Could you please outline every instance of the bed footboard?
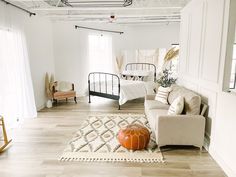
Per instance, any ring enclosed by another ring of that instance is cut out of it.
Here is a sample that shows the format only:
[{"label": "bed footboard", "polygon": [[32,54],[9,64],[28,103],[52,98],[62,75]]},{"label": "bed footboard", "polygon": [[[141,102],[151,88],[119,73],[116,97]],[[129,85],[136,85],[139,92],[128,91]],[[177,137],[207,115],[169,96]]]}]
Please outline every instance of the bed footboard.
[{"label": "bed footboard", "polygon": [[[120,98],[120,80],[119,76],[114,74],[101,72],[90,72],[88,76],[88,89],[89,99],[89,103],[91,103],[91,95],[101,97],[115,100],[119,100]],[[118,102],[118,108],[120,111],[120,105]]]}]

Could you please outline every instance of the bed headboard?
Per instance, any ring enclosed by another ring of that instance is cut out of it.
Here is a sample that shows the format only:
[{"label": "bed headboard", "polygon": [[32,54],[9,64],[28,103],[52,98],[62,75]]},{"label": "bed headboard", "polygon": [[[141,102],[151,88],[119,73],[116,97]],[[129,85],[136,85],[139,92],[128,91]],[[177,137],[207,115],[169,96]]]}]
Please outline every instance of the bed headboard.
[{"label": "bed headboard", "polygon": [[156,74],[157,70],[155,65],[151,63],[130,63],[126,64],[125,70],[127,71],[128,70],[143,70],[152,71],[154,76],[154,82],[156,79]]}]

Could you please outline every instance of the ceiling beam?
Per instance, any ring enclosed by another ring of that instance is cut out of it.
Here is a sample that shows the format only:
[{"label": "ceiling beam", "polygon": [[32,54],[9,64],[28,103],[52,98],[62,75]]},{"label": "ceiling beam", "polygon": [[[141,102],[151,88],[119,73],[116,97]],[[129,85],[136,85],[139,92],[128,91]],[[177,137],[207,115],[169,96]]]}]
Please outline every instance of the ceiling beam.
[{"label": "ceiling beam", "polygon": [[135,11],[152,10],[171,10],[171,9],[175,10],[179,10],[183,8],[184,7],[166,7],[162,6],[164,7],[98,7],[94,8],[78,7],[60,7],[42,8],[31,8],[32,10],[37,11],[71,11],[75,10],[84,11]]},{"label": "ceiling beam", "polygon": [[[163,23],[178,22],[179,24],[180,20],[176,19],[161,19],[159,20],[136,20],[128,21],[130,20],[115,21],[110,24],[129,24],[138,23],[136,24],[141,23],[139,24],[144,23]],[[83,21],[85,20],[79,20],[75,18],[76,19],[72,18],[68,19],[64,18],[56,18],[58,19],[53,19],[51,20],[58,21],[73,21],[79,23],[110,23],[106,20],[89,20]]]},{"label": "ceiling beam", "polygon": [[[99,15],[95,14],[87,15],[81,14],[83,15],[77,14],[68,14],[70,15],[66,14],[47,14],[44,16],[49,17],[53,17],[51,18],[58,17],[73,18],[73,17],[78,18],[109,18],[110,16],[110,14],[101,14],[103,15],[97,14]],[[141,14],[133,15],[128,14],[124,15],[115,15],[116,18],[148,18],[163,17],[167,17],[167,18],[171,17],[175,17],[180,18],[180,14],[165,14],[149,15],[139,15]]]},{"label": "ceiling beam", "polygon": [[121,31],[116,31],[101,29],[88,27],[75,25],[75,29],[84,29],[97,31],[104,32],[115,33],[122,34],[125,32]]}]

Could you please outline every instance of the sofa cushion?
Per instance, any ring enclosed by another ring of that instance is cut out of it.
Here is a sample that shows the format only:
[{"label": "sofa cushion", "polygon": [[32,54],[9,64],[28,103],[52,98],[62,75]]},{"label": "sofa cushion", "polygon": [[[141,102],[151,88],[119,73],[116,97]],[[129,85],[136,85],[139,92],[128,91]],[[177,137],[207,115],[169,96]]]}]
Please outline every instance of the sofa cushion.
[{"label": "sofa cushion", "polygon": [[72,91],[72,83],[64,81],[58,81],[55,89],[58,91],[63,92]]},{"label": "sofa cushion", "polygon": [[184,108],[184,97],[180,96],[176,98],[170,106],[168,111],[168,115],[177,115],[181,114]]},{"label": "sofa cushion", "polygon": [[190,94],[185,95],[184,98],[185,98],[184,113],[190,115],[198,115],[200,114],[201,98],[201,97],[197,95],[193,95],[189,93]]},{"label": "sofa cushion", "polygon": [[183,96],[185,89],[182,87],[174,84],[174,85],[171,86],[172,89],[170,93],[169,92],[168,100],[169,104],[172,104],[175,99],[180,96]]},{"label": "sofa cushion", "polygon": [[192,91],[183,87],[176,85],[172,85],[172,90],[169,95],[168,97],[168,101],[171,105],[175,99],[180,96],[183,96],[185,100],[184,109],[183,113],[185,114],[194,115],[199,115],[200,112],[201,98],[199,95]]},{"label": "sofa cushion", "polygon": [[149,124],[153,132],[154,131],[155,133],[159,131],[157,129],[158,127],[158,118],[159,116],[163,116],[167,115],[168,110],[166,109],[150,109],[152,110],[147,110],[146,113]]},{"label": "sofa cushion", "polygon": [[145,108],[149,110],[150,109],[163,109],[168,110],[169,109],[169,105],[167,105],[155,100],[145,100]]},{"label": "sofa cushion", "polygon": [[169,93],[170,93],[171,89],[170,87],[165,87],[167,88],[160,86],[158,89],[155,99],[156,100],[168,105],[168,99],[167,101],[168,97]]}]

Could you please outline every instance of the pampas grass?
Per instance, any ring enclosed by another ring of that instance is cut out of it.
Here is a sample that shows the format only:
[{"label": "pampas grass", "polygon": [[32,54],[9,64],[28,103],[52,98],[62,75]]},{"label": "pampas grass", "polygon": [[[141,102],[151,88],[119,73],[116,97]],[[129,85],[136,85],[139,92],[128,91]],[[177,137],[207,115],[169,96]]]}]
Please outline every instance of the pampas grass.
[{"label": "pampas grass", "polygon": [[54,81],[54,75],[52,74],[51,73],[50,80],[49,82],[49,75],[50,74],[46,73],[45,78],[45,89],[46,95],[48,99],[52,99],[53,95],[52,97],[53,92],[52,94],[53,90],[53,86],[57,85],[56,84]]},{"label": "pampas grass", "polygon": [[116,64],[119,72],[121,72],[121,71],[123,64],[124,60],[123,56],[119,57],[116,57]]},{"label": "pampas grass", "polygon": [[164,61],[167,62],[173,59],[179,55],[179,49],[177,49],[174,47],[172,48],[167,52],[165,56]]},{"label": "pampas grass", "polygon": [[51,95],[52,97],[50,89],[49,74],[47,73],[46,73],[45,78],[45,89],[46,95],[48,99],[51,99]]}]

